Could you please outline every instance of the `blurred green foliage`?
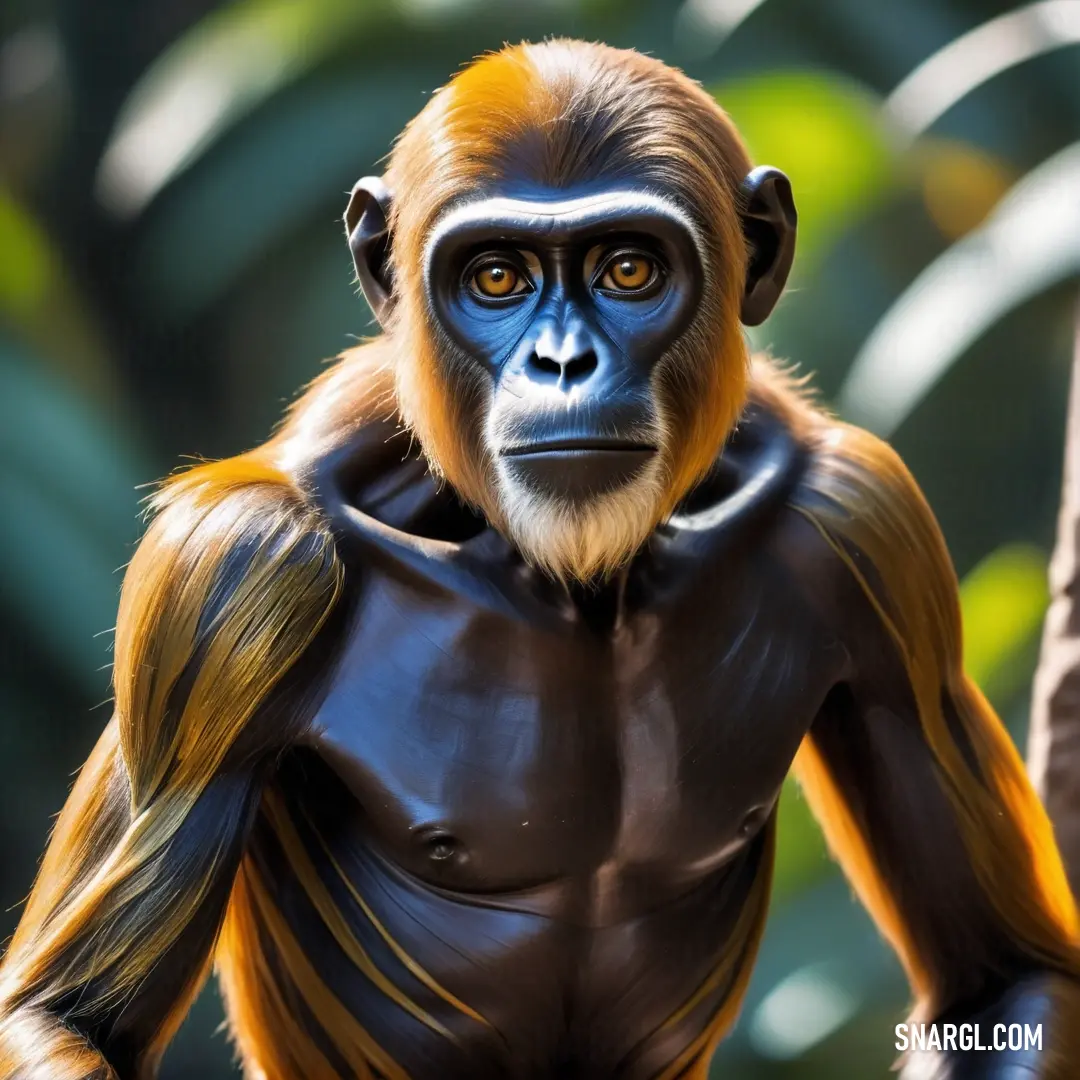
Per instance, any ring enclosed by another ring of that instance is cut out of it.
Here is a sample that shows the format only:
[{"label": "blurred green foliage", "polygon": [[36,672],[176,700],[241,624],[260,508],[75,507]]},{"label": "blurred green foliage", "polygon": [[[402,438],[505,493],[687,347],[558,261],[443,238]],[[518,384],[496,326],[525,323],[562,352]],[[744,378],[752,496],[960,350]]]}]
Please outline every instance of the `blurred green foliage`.
[{"label": "blurred green foliage", "polygon": [[[800,209],[800,246],[789,297],[753,340],[815,372],[825,399],[835,399],[863,342],[921,271],[980,225],[1012,184],[1080,135],[1080,70],[1074,48],[1046,53],[973,86],[927,133],[902,129],[887,95],[930,54],[1009,8],[997,0],[825,0],[810,6],[798,0],[558,0],[500,7],[456,0],[13,0],[0,11],[0,755],[0,900],[8,933],[66,786],[107,718],[109,639],[122,568],[138,534],[139,490],[190,455],[228,455],[261,440],[298,387],[319,372],[321,360],[370,330],[369,314],[355,294],[339,222],[345,194],[355,177],[376,170],[394,135],[462,62],[507,40],[564,33],[644,49],[685,68],[713,91],[742,129],[755,158],[788,170]],[[1059,486],[1065,395],[1074,329],[1074,282],[1064,282],[1020,305],[950,363],[929,394],[904,413],[893,437],[937,511],[962,577],[968,668],[1022,738]],[[886,1077],[907,993],[898,969],[835,871],[800,794],[784,788],[773,916],[739,1027],[718,1056],[717,1074],[744,1079]],[[233,1075],[214,991],[204,993],[165,1061],[164,1077]]]},{"label": "blurred green foliage", "polygon": [[864,217],[872,206],[892,195],[899,178],[897,159],[879,115],[880,103],[862,87],[831,71],[773,70],[710,87],[739,128],[755,161],[769,162],[784,170],[797,193],[799,220],[798,253],[800,274],[811,273],[815,260],[846,226]]}]

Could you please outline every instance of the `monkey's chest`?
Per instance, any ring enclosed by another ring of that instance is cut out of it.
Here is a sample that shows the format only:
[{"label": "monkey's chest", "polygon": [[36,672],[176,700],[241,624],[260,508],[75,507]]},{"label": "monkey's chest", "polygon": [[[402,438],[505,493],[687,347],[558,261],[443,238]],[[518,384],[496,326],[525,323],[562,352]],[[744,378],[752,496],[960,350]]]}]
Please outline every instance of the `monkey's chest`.
[{"label": "monkey's chest", "polygon": [[611,635],[574,627],[559,633],[439,595],[419,595],[398,583],[375,581],[357,612],[336,678],[317,718],[321,751],[354,794],[373,847],[409,873],[442,888],[468,893],[535,893],[592,897],[577,917],[599,923],[645,909],[683,891],[734,856],[766,817],[804,732],[826,690],[811,628],[787,595],[765,595],[763,582],[749,575],[716,601],[691,593],[687,608],[630,617]]}]

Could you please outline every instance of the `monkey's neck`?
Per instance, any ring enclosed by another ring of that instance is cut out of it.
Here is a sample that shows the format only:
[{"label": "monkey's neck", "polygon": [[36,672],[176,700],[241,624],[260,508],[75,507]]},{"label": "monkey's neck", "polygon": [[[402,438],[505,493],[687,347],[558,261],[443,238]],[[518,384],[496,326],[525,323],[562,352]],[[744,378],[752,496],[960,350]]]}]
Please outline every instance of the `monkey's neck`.
[{"label": "monkey's neck", "polygon": [[588,582],[571,581],[562,586],[565,591],[568,602],[572,604],[585,624],[596,633],[605,636],[617,630],[622,623],[626,612],[628,584],[630,579],[630,559],[608,577]]}]

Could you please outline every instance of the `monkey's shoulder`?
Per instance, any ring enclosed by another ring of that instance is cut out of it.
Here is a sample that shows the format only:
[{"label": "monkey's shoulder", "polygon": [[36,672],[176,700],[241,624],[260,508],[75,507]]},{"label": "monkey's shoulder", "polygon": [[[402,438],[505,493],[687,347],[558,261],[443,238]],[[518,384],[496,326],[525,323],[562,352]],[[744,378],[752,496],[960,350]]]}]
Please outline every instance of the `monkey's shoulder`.
[{"label": "monkey's shoulder", "polygon": [[[807,424],[805,413],[790,424],[788,415],[771,415],[797,446],[795,475],[783,497],[783,508],[769,532],[767,546],[793,584],[819,615],[822,625],[859,653],[890,648],[883,619],[906,597],[957,588],[945,542],[932,510],[911,473],[893,447],[873,433],[815,411]],[[927,571],[933,561],[951,569],[945,576]]]}]

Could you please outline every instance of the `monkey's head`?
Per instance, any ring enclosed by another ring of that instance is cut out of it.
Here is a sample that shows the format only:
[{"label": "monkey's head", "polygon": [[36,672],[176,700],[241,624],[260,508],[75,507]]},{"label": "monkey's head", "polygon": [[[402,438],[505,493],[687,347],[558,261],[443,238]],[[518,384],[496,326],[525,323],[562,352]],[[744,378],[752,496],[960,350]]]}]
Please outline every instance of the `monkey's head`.
[{"label": "monkey's head", "polygon": [[511,540],[527,558],[560,576],[585,579],[611,571],[628,558],[713,464],[744,403],[749,362],[741,326],[757,324],[769,314],[783,287],[793,258],[796,217],[789,184],[777,169],[752,169],[745,148],[727,116],[697,84],[655,59],[601,45],[555,41],[512,47],[478,60],[440,90],[400,136],[384,178],[365,178],[355,186],[345,218],[360,285],[393,346],[399,407],[433,468]]}]

